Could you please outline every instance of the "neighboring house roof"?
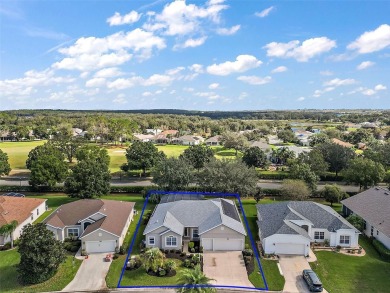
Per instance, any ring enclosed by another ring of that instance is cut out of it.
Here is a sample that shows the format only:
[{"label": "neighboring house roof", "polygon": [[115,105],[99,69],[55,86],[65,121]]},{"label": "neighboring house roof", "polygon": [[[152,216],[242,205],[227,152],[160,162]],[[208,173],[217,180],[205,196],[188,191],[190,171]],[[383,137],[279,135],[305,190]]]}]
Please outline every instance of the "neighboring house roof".
[{"label": "neighboring house roof", "polygon": [[243,226],[236,208],[233,201],[219,198],[217,199],[201,200],[183,200],[165,203],[160,203],[155,209],[143,233],[145,235],[161,227],[164,227],[182,236],[184,232],[184,227],[198,227],[200,235],[220,225],[224,225],[246,236],[246,232]]},{"label": "neighboring house roof", "polygon": [[351,197],[347,199],[341,201],[342,204],[359,216],[372,225],[377,229],[389,237],[390,237],[390,191],[384,188],[374,187]]},{"label": "neighboring house roof", "polygon": [[350,148],[354,147],[352,146],[354,145],[347,142],[345,142],[341,140],[334,138],[332,140],[333,144],[334,143],[344,147]]},{"label": "neighboring house roof", "polygon": [[47,200],[46,199],[30,198],[23,197],[5,196],[0,196],[0,226],[11,223],[15,219],[18,223],[18,225],[22,224],[26,219],[30,218],[32,213],[43,203]]},{"label": "neighboring house roof", "polygon": [[172,135],[175,135],[180,131],[176,130],[165,130],[160,133],[164,135],[170,135],[168,134]]},{"label": "neighboring house roof", "polygon": [[205,140],[203,138],[199,136],[185,135],[178,138],[179,141],[188,141],[190,142],[201,141]]},{"label": "neighboring house roof", "polygon": [[288,145],[286,146],[278,146],[276,147],[277,149],[282,148],[286,148],[291,151],[293,151],[296,155],[297,157],[300,153],[309,152],[312,150],[312,149],[308,147],[300,147],[293,145]]},{"label": "neighboring house roof", "polygon": [[313,226],[313,228],[326,229],[331,232],[341,229],[352,229],[358,232],[352,225],[330,207],[317,203],[309,201],[287,201],[270,204],[261,204],[255,205],[258,211],[260,216],[257,222],[260,230],[260,238],[263,239],[275,234],[284,234],[301,235],[306,238],[310,239],[310,237],[306,231],[300,225],[303,221]]},{"label": "neighboring house roof", "polygon": [[209,138],[204,142],[209,143],[217,142],[217,143],[221,141],[222,137],[223,136],[217,135]]},{"label": "neighboring house roof", "polygon": [[138,140],[142,140],[153,139],[154,137],[154,135],[150,134],[145,134],[147,135],[141,134],[134,134],[134,137],[138,139]]},{"label": "neighboring house roof", "polygon": [[253,143],[252,141],[251,147],[258,147],[263,150],[270,150],[271,148],[271,146],[265,142],[261,141],[254,141]]},{"label": "neighboring house roof", "polygon": [[65,204],[61,206],[43,221],[48,225],[60,228],[64,228],[68,226],[78,225],[81,220],[86,219],[97,213],[103,214],[103,218],[100,219],[88,226],[81,237],[82,237],[100,228],[115,235],[120,236],[125,226],[129,216],[134,206],[134,202],[127,202],[111,200],[91,199],[84,199]]},{"label": "neighboring house roof", "polygon": [[195,194],[181,194],[171,193],[169,194],[163,195],[161,198],[160,203],[164,203],[177,201],[182,200],[199,200],[204,199],[204,196],[200,196]]}]

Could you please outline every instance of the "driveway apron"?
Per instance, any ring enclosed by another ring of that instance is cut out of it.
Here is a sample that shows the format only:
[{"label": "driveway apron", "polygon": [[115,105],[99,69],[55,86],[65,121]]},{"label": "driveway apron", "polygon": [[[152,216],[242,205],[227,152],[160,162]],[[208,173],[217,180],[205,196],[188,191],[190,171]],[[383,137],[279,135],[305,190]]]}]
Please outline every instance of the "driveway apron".
[{"label": "driveway apron", "polygon": [[64,292],[87,291],[106,289],[106,285],[105,278],[108,272],[111,262],[106,262],[104,259],[107,253],[98,253],[96,254],[89,254],[88,259],[84,259],[77,273],[74,278],[62,291]]},{"label": "driveway apron", "polygon": [[210,283],[217,285],[249,287],[254,288],[253,284],[249,281],[246,269],[242,255],[242,251],[223,251],[219,252],[203,252],[204,261],[203,266],[204,274],[208,277],[215,280]]}]

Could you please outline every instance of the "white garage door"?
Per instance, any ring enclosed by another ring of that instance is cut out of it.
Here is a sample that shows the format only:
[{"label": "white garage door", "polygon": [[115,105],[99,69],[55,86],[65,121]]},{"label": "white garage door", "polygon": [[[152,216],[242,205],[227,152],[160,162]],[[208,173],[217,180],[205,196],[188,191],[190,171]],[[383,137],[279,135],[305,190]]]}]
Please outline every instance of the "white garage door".
[{"label": "white garage door", "polygon": [[276,243],[275,246],[275,254],[286,254],[301,255],[305,255],[305,244],[298,244],[280,243]]},{"label": "white garage door", "polygon": [[204,250],[212,250],[212,239],[202,239],[202,245]]},{"label": "white garage door", "polygon": [[109,241],[86,241],[86,252],[89,253],[109,252],[115,252],[116,242],[115,240],[111,240]]},{"label": "white garage door", "polygon": [[243,250],[244,248],[243,240],[239,239],[224,239],[214,238],[213,241],[213,250],[216,251],[230,251]]}]

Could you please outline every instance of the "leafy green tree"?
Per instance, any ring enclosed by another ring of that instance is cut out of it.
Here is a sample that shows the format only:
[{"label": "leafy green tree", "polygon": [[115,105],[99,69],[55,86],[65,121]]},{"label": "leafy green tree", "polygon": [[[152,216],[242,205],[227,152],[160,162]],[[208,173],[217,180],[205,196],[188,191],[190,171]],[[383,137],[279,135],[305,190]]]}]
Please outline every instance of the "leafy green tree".
[{"label": "leafy green tree", "polygon": [[364,220],[362,218],[355,214],[352,214],[346,218],[348,222],[354,226],[357,229],[361,232],[364,230]]},{"label": "leafy green tree", "polygon": [[183,293],[196,293],[194,292],[203,293],[212,293],[216,292],[216,289],[211,287],[197,287],[197,285],[209,285],[210,283],[213,279],[211,279],[204,275],[199,265],[198,265],[193,269],[185,269],[183,270],[178,282],[179,285],[183,286],[182,288],[178,289],[178,292]]},{"label": "leafy green tree", "polygon": [[384,181],[385,182],[388,184],[388,188],[390,191],[390,172],[387,172],[385,176]]},{"label": "leafy green tree", "polygon": [[68,165],[64,160],[64,156],[62,152],[51,144],[47,143],[41,146],[38,146],[30,151],[26,164],[27,168],[30,169],[31,173],[29,183],[31,185],[35,188],[41,185],[46,186],[53,186],[57,183],[63,182],[68,172]]},{"label": "leafy green tree", "polygon": [[194,181],[193,168],[186,160],[179,158],[175,158],[171,157],[173,158],[168,158],[158,161],[152,172],[153,179],[153,183],[157,184],[161,188],[165,190],[184,190],[187,186]]},{"label": "leafy green tree", "polygon": [[321,194],[325,199],[328,202],[333,206],[333,203],[338,203],[342,197],[346,194],[340,188],[340,187],[334,184],[335,185],[325,185],[324,189],[321,192]]},{"label": "leafy green tree", "polygon": [[282,165],[286,164],[289,160],[291,160],[295,158],[295,153],[287,148],[288,147],[280,147],[282,148],[274,149],[272,151],[271,158],[274,163],[278,164],[282,164]]},{"label": "leafy green tree", "polygon": [[204,167],[204,164],[208,162],[214,158],[214,154],[211,148],[207,146],[201,145],[194,145],[186,149],[180,157],[188,161],[194,168],[199,170],[200,169]]},{"label": "leafy green tree", "polygon": [[328,163],[325,161],[321,152],[315,149],[308,153],[304,152],[298,155],[298,159],[297,160],[299,164],[304,163],[309,165],[311,170],[318,176],[319,176],[327,171],[329,167]]},{"label": "leafy green tree", "polygon": [[65,191],[70,197],[79,198],[92,198],[107,195],[110,191],[110,181],[111,177],[109,167],[110,157],[109,157],[106,149],[100,148],[97,146],[84,146],[77,151],[76,156],[78,163],[71,168],[71,173],[65,181]]},{"label": "leafy green tree", "polygon": [[366,189],[370,186],[374,186],[383,180],[385,176],[385,171],[382,164],[378,163],[366,158],[359,157],[354,159],[349,162],[348,167],[344,172],[344,177],[347,182],[359,184],[360,190],[362,187]]},{"label": "leafy green tree", "polygon": [[66,260],[66,253],[61,242],[55,239],[53,233],[47,229],[45,224],[39,223],[34,225],[28,224],[23,229],[19,240],[18,251],[20,254],[20,263],[18,266],[18,279],[23,284],[34,284],[41,283],[51,278],[56,272],[60,264]]},{"label": "leafy green tree", "polygon": [[309,140],[309,145],[313,147],[319,144],[325,143],[329,143],[330,141],[329,137],[324,133],[320,133],[318,134],[312,135]]},{"label": "leafy green tree", "polygon": [[151,142],[144,142],[136,141],[126,150],[127,166],[129,170],[136,170],[143,169],[143,175],[146,176],[146,170],[151,168],[155,166],[158,161],[166,157],[164,153],[158,150],[156,146]]},{"label": "leafy green tree", "polygon": [[364,152],[364,157],[370,159],[379,163],[383,164],[384,167],[388,169],[390,168],[390,141],[385,143],[370,144],[370,147],[366,150]]},{"label": "leafy green tree", "polygon": [[250,168],[240,160],[235,160],[224,159],[220,160],[215,160],[208,162],[201,171],[197,173],[197,180],[200,188],[205,191],[215,191],[222,192],[237,193],[243,196],[248,196],[254,194],[257,182],[257,172],[252,168]]},{"label": "leafy green tree", "polygon": [[284,143],[291,142],[295,142],[296,140],[296,138],[294,132],[288,129],[281,130],[283,131],[278,132],[277,137],[283,141]]},{"label": "leafy green tree", "polygon": [[153,272],[157,272],[159,268],[163,267],[165,256],[160,250],[159,248],[155,247],[156,248],[147,249],[143,256],[143,265],[146,271],[152,270]]},{"label": "leafy green tree", "polygon": [[0,176],[7,175],[10,173],[11,169],[10,165],[8,161],[8,157],[7,153],[3,152],[0,148]]},{"label": "leafy green tree", "polygon": [[5,238],[7,238],[9,235],[11,242],[11,248],[13,248],[14,241],[13,237],[13,233],[16,229],[18,225],[18,222],[15,220],[11,221],[11,222],[0,227],[0,235],[1,235]]},{"label": "leafy green tree", "polygon": [[252,147],[245,150],[242,159],[247,165],[247,166],[251,167],[266,168],[269,164],[268,165],[268,160],[266,154],[258,147]]},{"label": "leafy green tree", "polygon": [[75,157],[77,149],[81,147],[85,142],[83,138],[72,137],[68,136],[58,135],[60,136],[57,136],[52,140],[49,142],[52,144],[60,150],[66,157],[69,163],[73,163],[73,158]]},{"label": "leafy green tree", "polygon": [[248,142],[245,136],[232,132],[228,132],[221,135],[221,143],[222,141],[224,147],[229,149],[230,148],[235,149],[235,154],[237,157],[238,151],[242,151],[248,146]]},{"label": "leafy green tree", "polygon": [[353,131],[349,133],[346,137],[346,140],[351,143],[355,145],[361,142],[368,142],[372,140],[373,139],[373,135],[369,130],[365,129],[358,129],[355,131]]},{"label": "leafy green tree", "polygon": [[283,196],[290,200],[298,200],[300,201],[307,200],[311,194],[309,189],[306,183],[302,180],[286,179],[287,180],[283,180],[282,187]]},{"label": "leafy green tree", "polygon": [[299,179],[305,181],[308,186],[311,190],[311,191],[315,191],[316,190],[316,186],[319,180],[319,177],[313,172],[308,164],[304,163],[296,163],[291,166],[290,167],[290,177],[293,179]]},{"label": "leafy green tree", "polygon": [[336,177],[340,171],[347,167],[348,163],[351,159],[355,157],[355,153],[351,149],[332,143],[324,143],[319,145],[314,148],[323,154],[324,159],[329,165],[329,170],[336,173]]}]

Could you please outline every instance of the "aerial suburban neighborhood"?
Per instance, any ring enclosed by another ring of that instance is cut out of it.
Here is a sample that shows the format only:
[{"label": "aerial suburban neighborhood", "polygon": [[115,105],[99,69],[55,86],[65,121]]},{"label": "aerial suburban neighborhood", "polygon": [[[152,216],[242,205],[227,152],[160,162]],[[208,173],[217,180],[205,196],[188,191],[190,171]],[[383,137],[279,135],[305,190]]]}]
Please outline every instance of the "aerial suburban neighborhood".
[{"label": "aerial suburban neighborhood", "polygon": [[390,1],[337,1],[171,0],[135,1],[112,0],[8,1],[0,3],[0,293],[50,292],[128,292],[199,293],[274,292],[295,293],[390,293]]}]

